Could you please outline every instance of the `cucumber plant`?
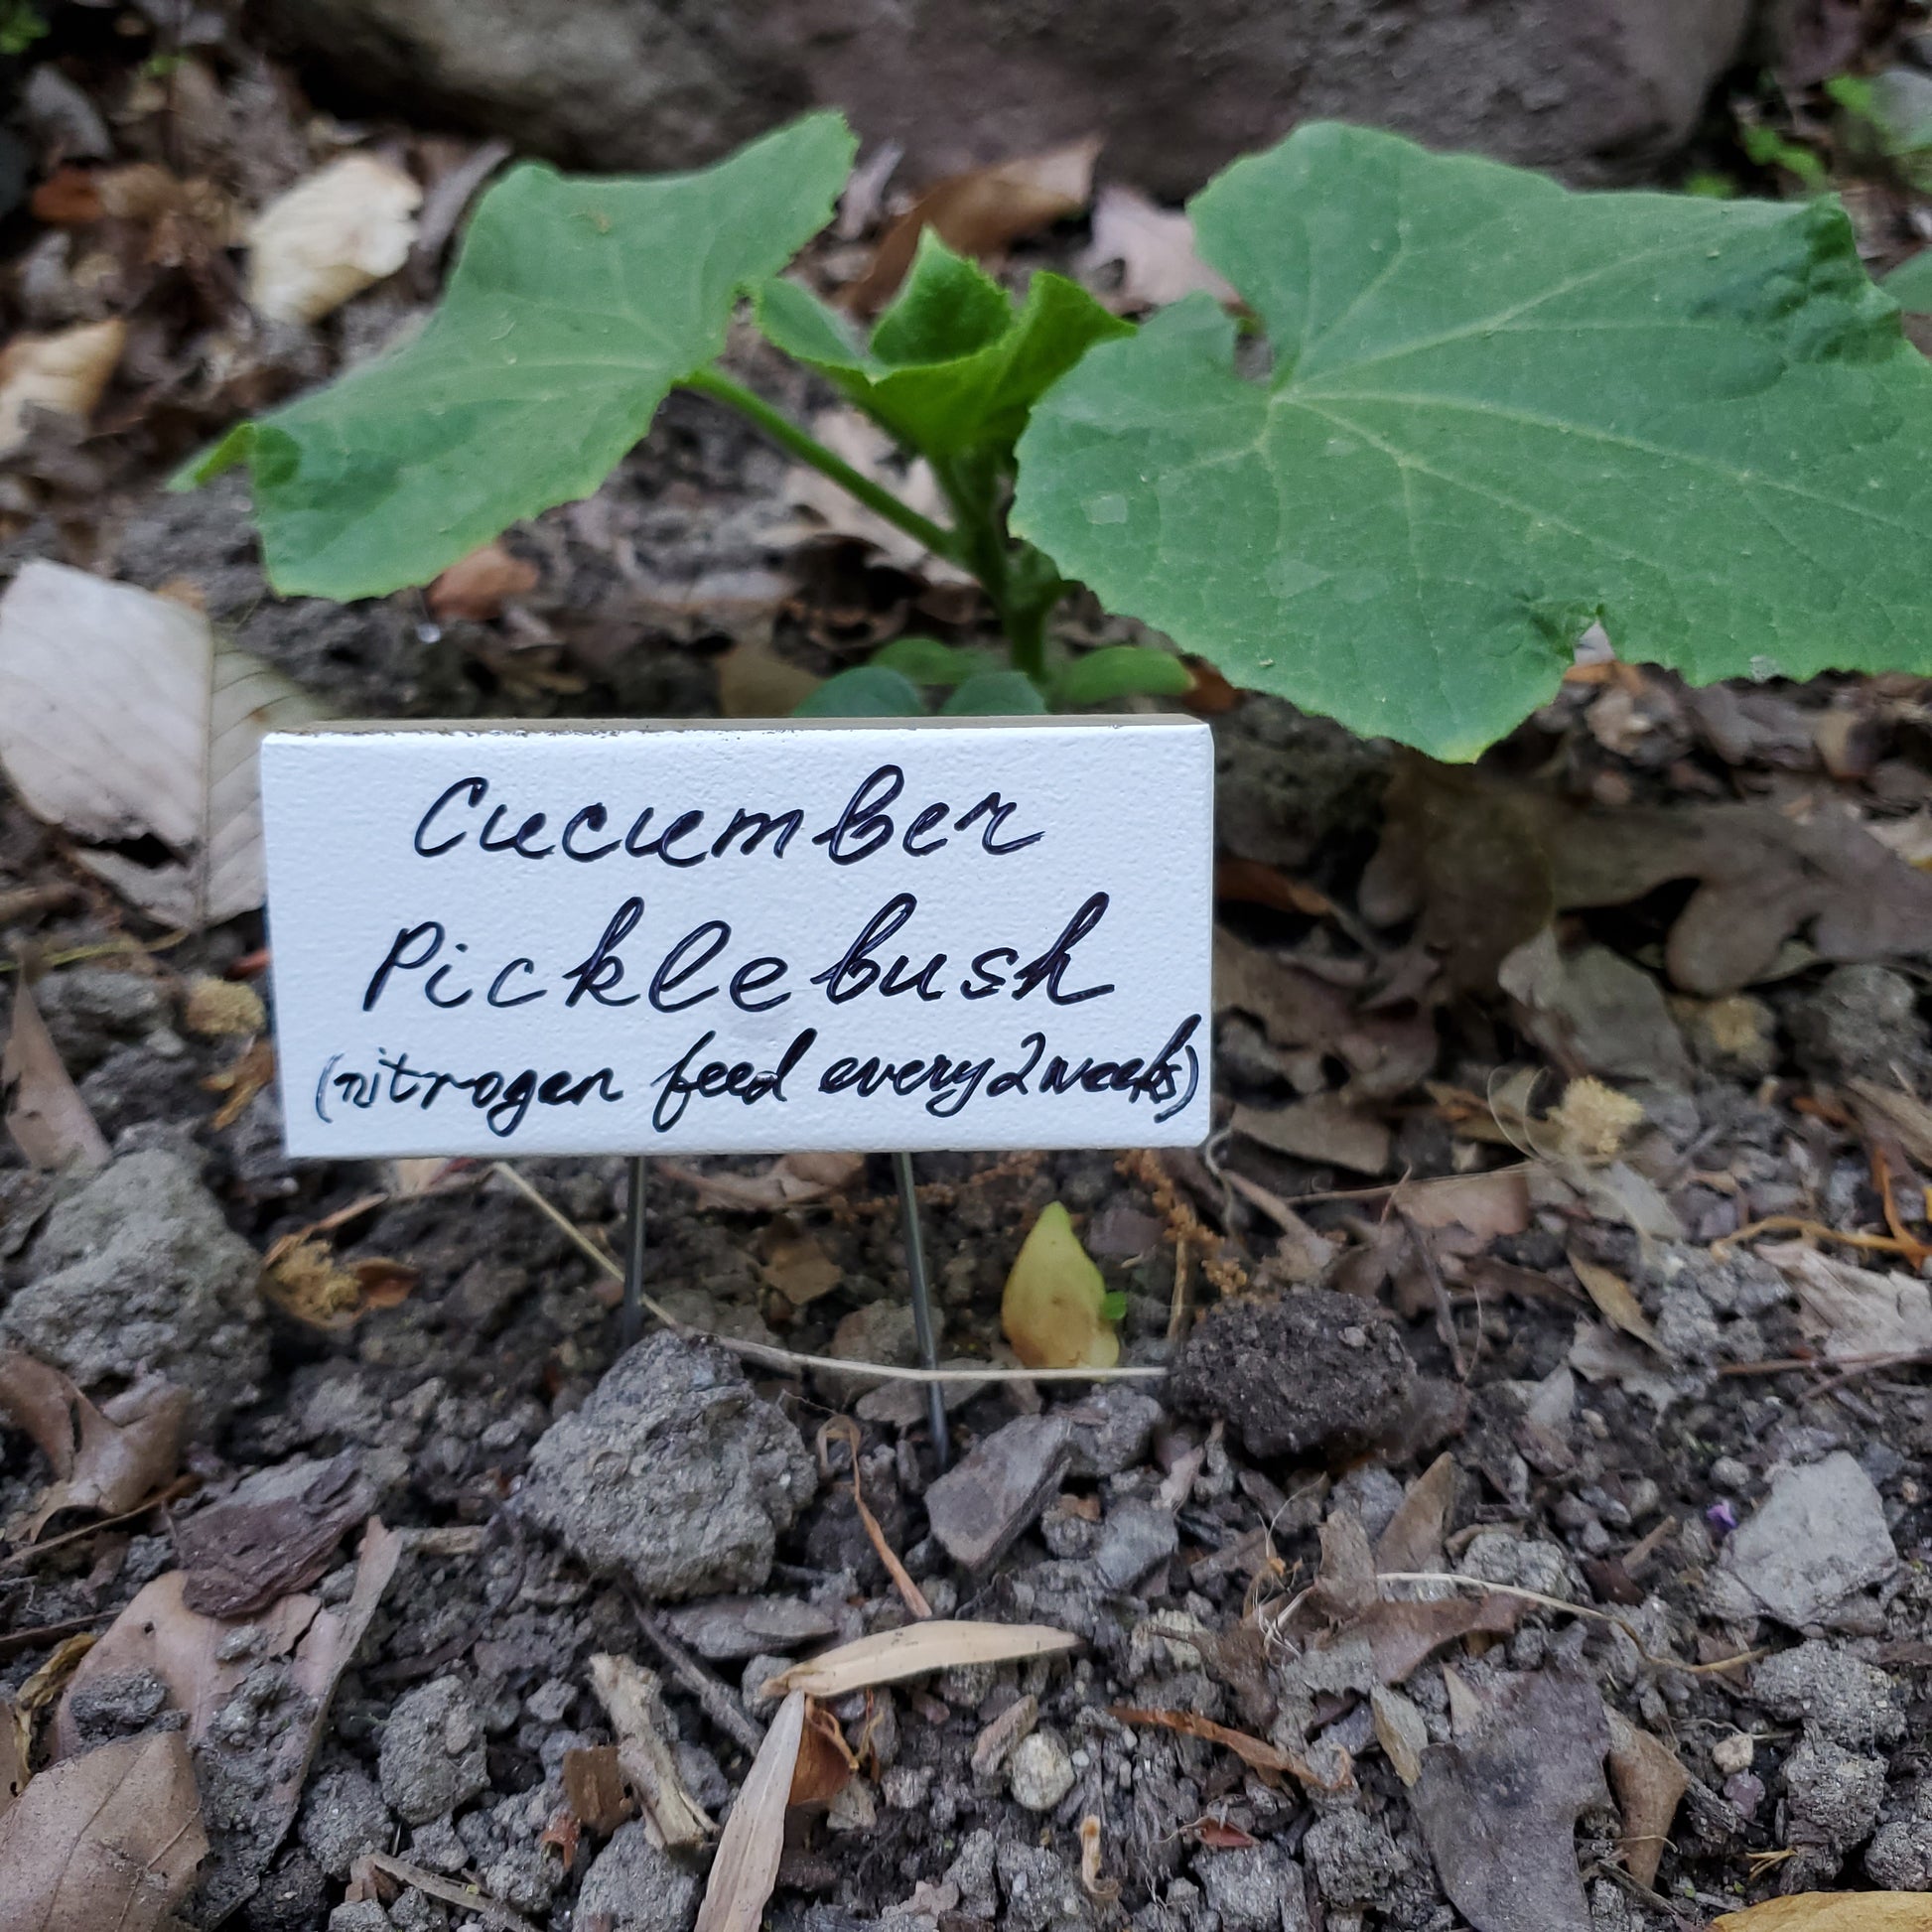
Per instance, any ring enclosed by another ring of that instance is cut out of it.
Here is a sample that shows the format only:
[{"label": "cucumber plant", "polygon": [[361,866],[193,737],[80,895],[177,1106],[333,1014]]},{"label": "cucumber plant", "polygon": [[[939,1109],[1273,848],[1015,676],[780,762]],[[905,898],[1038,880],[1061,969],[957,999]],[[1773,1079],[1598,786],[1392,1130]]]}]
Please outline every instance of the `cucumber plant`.
[{"label": "cucumber plant", "polygon": [[[1902,336],[1898,306],[1864,274],[1845,212],[1827,197],[1785,205],[1637,193],[1577,195],[1538,175],[1355,127],[1313,123],[1223,172],[1190,205],[1201,254],[1242,296],[1242,319],[1197,294],[1131,328],[1063,277],[1037,273],[1022,303],[927,234],[900,292],[867,337],[780,271],[829,216],[855,149],[841,118],[818,113],[697,174],[569,180],[538,164],[515,167],[480,202],[439,311],[403,347],[230,433],[183,481],[248,462],[270,580],[282,591],[352,600],[423,582],[517,519],[595,490],[677,386],[729,407],[984,587],[1010,658],[907,638],[821,687],[812,710],[909,715],[940,691],[947,712],[1024,711],[1186,687],[1178,659],[1153,646],[1057,653],[1050,615],[1074,582],[1247,685],[1442,758],[1469,759],[1551,696],[1585,627],[1600,621],[1622,656],[1670,666],[1692,680],[1932,666],[1932,595],[1920,546],[1932,532],[1932,370]],[[718,366],[735,305],[747,296],[761,332],[931,465],[951,514],[941,525],[850,466]]]}]

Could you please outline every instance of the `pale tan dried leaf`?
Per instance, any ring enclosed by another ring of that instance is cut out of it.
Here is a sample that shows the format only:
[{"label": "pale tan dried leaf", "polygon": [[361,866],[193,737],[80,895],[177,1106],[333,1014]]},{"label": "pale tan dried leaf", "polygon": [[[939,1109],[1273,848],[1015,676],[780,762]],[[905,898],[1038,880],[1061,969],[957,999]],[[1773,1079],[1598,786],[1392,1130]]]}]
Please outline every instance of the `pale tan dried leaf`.
[{"label": "pale tan dried leaf", "polygon": [[204,975],[191,982],[183,1011],[184,1024],[190,1032],[206,1037],[246,1036],[262,1034],[268,1024],[262,998],[248,982]]},{"label": "pale tan dried leaf", "polygon": [[314,721],[324,710],[270,665],[218,643],[205,619],[172,600],[37,559],[24,566],[0,602],[0,762],[31,811],[101,848],[152,835],[173,855],[165,866],[146,867],[117,852],[79,848],[76,856],[144,910],[178,924],[207,925],[260,906],[263,891],[257,749],[267,731]]},{"label": "pale tan dried leaf", "polygon": [[1932,1107],[1905,1090],[1863,1078],[1853,1078],[1847,1085],[1861,1108],[1869,1109],[1890,1131],[1911,1159],[1932,1169]]},{"label": "pale tan dried leaf", "polygon": [[402,1157],[387,1163],[391,1185],[389,1190],[396,1198],[411,1198],[430,1192],[452,1168],[452,1161],[444,1157]]},{"label": "pale tan dried leaf", "polygon": [[767,1285],[794,1308],[802,1308],[836,1289],[843,1280],[843,1270],[815,1237],[807,1234],[772,1241],[759,1262],[759,1271]]},{"label": "pale tan dried leaf", "polygon": [[316,321],[364,288],[403,267],[416,235],[414,214],[422,200],[422,189],[408,174],[372,155],[350,153],[310,176],[266,207],[250,226],[247,296],[251,307],[269,320],[307,324]]},{"label": "pale tan dried leaf", "polygon": [[1797,1292],[1807,1332],[1823,1340],[1827,1358],[1835,1360],[1921,1353],[1932,1349],[1932,1284],[1912,1276],[1862,1269],[1799,1243],[1766,1243],[1756,1252],[1785,1275]]},{"label": "pale tan dried leaf", "polygon": [[[787,501],[813,519],[788,532],[798,538],[828,534],[861,540],[880,552],[886,561],[932,584],[969,584],[975,580],[957,566],[933,556],[919,541],[858,501],[823,473],[803,464],[789,468],[783,481]],[[850,405],[839,405],[815,414],[811,426],[814,436],[834,454],[870,480],[890,489],[909,507],[941,526],[949,524],[951,512],[929,465],[920,458],[901,468],[897,447],[887,433]]]},{"label": "pale tan dried leaf", "polygon": [[1634,1293],[1626,1282],[1612,1271],[1573,1249],[1567,1254],[1570,1265],[1599,1311],[1611,1324],[1661,1354],[1666,1352]]},{"label": "pale tan dried leaf", "polygon": [[1683,1766],[1667,1745],[1605,1705],[1612,1744],[1606,1760],[1610,1780],[1625,1827],[1621,1841],[1629,1873],[1645,1886],[1653,1883],[1676,1809],[1691,1781]]},{"label": "pale tan dried leaf", "polygon": [[1363,1638],[1370,1644],[1376,1675],[1384,1685],[1398,1685],[1442,1648],[1466,1636],[1508,1634],[1514,1630],[1527,1606],[1522,1598],[1487,1593],[1477,1596],[1460,1595],[1429,1600],[1378,1600],[1338,1633],[1338,1639]]},{"label": "pale tan dried leaf", "polygon": [[77,1442],[69,1469],[42,1498],[21,1532],[31,1542],[62,1509],[84,1509],[106,1517],[120,1515],[171,1481],[178,1470],[192,1403],[191,1392],[154,1378],[112,1398],[104,1412],[73,1388],[72,1411]]},{"label": "pale tan dried leaf", "polygon": [[1413,1786],[1422,1772],[1422,1756],[1430,1741],[1426,1723],[1420,1709],[1402,1693],[1380,1685],[1371,1691],[1371,1710],[1375,1735],[1404,1786]]},{"label": "pale tan dried leaf", "polygon": [[1336,1094],[1318,1094],[1273,1109],[1238,1104],[1231,1119],[1234,1129],[1263,1146],[1311,1163],[1331,1163],[1361,1173],[1380,1173],[1388,1168],[1392,1145],[1391,1132],[1383,1122],[1354,1108]]},{"label": "pale tan dried leaf", "polygon": [[783,1846],[785,1811],[803,1733],[807,1697],[796,1689],[785,1695],[726,1822],[693,1932],[757,1932],[774,1885]]},{"label": "pale tan dried leaf", "polygon": [[781,1158],[760,1173],[745,1174],[729,1173],[703,1173],[666,1160],[655,1163],[653,1172],[692,1188],[702,1206],[754,1212],[772,1212],[821,1200],[854,1184],[863,1175],[863,1157],[836,1155],[791,1155]]},{"label": "pale tan dried leaf", "polygon": [[4,1815],[25,1788],[30,1778],[29,1757],[31,1719],[10,1700],[0,1698],[0,1817]]},{"label": "pale tan dried leaf", "polygon": [[507,551],[499,541],[484,544],[446,569],[429,585],[425,599],[433,616],[444,622],[459,619],[486,622],[499,617],[506,602],[529,595],[541,578],[536,565]]},{"label": "pale tan dried leaf", "polygon": [[119,319],[79,325],[48,335],[18,334],[0,353],[0,457],[12,454],[26,443],[33,429],[28,412],[37,408],[83,421],[92,413],[113,374],[126,344],[127,325]]},{"label": "pale tan dried leaf", "polygon": [[1457,1483],[1457,1469],[1451,1453],[1444,1452],[1410,1485],[1375,1546],[1374,1562],[1377,1573],[1418,1573],[1443,1569],[1444,1541]]},{"label": "pale tan dried leaf", "polygon": [[590,1659],[593,1688],[608,1714],[616,1736],[621,1773],[664,1846],[674,1850],[691,1850],[705,1843],[716,1826],[683,1785],[672,1749],[659,1681],[653,1672],[625,1657],[601,1652]]},{"label": "pale tan dried leaf", "polygon": [[1932,1932],[1932,1895],[1924,1892],[1808,1892],[1773,1898],[1738,1912],[1723,1914],[1712,1922],[1711,1932]]},{"label": "pale tan dried leaf", "polygon": [[1206,292],[1225,304],[1238,299],[1233,288],[1196,254],[1191,220],[1184,212],[1163,208],[1132,188],[1109,183],[1095,196],[1091,215],[1091,242],[1077,263],[1084,275],[1118,262],[1122,270],[1118,295],[1120,307],[1162,308],[1191,293]]},{"label": "pale tan dried leaf", "polygon": [[105,1138],[72,1081],[39,1012],[24,972],[16,977],[11,1025],[4,1052],[0,1052],[0,1095],[4,1095],[6,1128],[31,1166],[47,1171],[92,1172],[106,1166],[111,1156]]},{"label": "pale tan dried leaf", "polygon": [[818,1698],[835,1698],[854,1691],[961,1665],[994,1663],[1077,1649],[1081,1638],[1042,1624],[1014,1625],[968,1620],[930,1620],[861,1638],[793,1666],[765,1683],[766,1695],[801,1691]]},{"label": "pale tan dried leaf", "polygon": [[181,1731],[149,1731],[59,1763],[35,1777],[0,1818],[0,1900],[5,1902],[7,1932],[155,1932],[187,1895],[208,1849],[187,1739]]},{"label": "pale tan dried leaf", "polygon": [[1093,166],[1103,142],[1091,136],[1036,155],[1022,157],[948,177],[931,186],[885,234],[865,275],[849,290],[847,300],[865,314],[889,301],[912,262],[920,232],[929,225],[955,252],[981,257],[999,254],[1017,240],[1082,211],[1090,198]]},{"label": "pale tan dried leaf", "polygon": [[777,654],[762,626],[739,640],[715,662],[721,715],[731,719],[771,719],[788,717],[825,679]]},{"label": "pale tan dried leaf", "polygon": [[1432,1229],[1460,1227],[1485,1240],[1522,1233],[1529,1226],[1530,1206],[1527,1167],[1512,1167],[1479,1173],[1405,1180],[1395,1189],[1392,1205],[1415,1224]]}]

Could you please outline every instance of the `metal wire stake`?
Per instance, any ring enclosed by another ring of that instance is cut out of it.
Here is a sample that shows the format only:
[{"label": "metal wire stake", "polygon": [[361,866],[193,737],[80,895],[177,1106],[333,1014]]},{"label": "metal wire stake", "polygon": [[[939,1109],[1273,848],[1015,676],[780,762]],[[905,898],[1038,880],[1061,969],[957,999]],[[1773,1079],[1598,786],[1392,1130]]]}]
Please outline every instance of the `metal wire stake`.
[{"label": "metal wire stake", "polygon": [[646,1247],[645,1206],[645,1157],[638,1155],[629,1158],[623,1292],[621,1314],[621,1342],[627,1349],[641,1337],[643,1316],[642,1278]]},{"label": "metal wire stake", "polygon": [[[903,1234],[916,1339],[923,1367],[936,1370],[938,1363],[920,1222],[910,1155],[902,1152],[892,1156],[900,1201]],[[926,1384],[929,1426],[937,1463],[942,1471],[950,1461],[948,1427],[941,1384]]]}]

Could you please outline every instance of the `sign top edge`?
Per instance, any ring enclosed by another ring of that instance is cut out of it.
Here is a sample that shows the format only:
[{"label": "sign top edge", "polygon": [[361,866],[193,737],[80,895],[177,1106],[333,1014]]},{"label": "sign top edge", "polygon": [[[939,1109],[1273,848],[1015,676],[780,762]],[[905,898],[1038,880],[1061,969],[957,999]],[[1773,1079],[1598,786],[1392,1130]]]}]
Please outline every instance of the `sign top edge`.
[{"label": "sign top edge", "polygon": [[738,732],[803,734],[922,731],[949,732],[1000,729],[1020,731],[1166,730],[1208,733],[1206,721],[1178,714],[1089,714],[937,718],[681,719],[488,720],[328,719],[281,728],[266,734],[266,740],[310,740],[323,737],[388,734],[454,737],[531,738]]}]

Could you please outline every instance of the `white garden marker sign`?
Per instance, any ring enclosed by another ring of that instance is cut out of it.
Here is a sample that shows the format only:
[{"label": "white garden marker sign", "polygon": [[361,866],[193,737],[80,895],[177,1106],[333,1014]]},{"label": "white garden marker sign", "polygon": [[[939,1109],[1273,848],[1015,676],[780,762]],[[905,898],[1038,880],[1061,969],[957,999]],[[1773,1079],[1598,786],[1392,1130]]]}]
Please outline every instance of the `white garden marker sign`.
[{"label": "white garden marker sign", "polygon": [[[909,1152],[1195,1144],[1208,1133],[1212,750],[1206,726],[1180,718],[1046,720],[807,721],[738,725],[322,727],[267,736],[260,759],[277,1032],[288,1150],[294,1156],[624,1154],[631,1157],[624,1334],[638,1332],[644,1255],[644,1154],[894,1150],[920,1355],[937,1365]],[[933,1386],[928,1414],[937,1459],[947,1461],[946,1412]]]},{"label": "white garden marker sign", "polygon": [[288,1149],[295,1157],[1059,1148],[1197,1144],[1208,1133],[1211,750],[1207,728],[1184,718],[470,728],[324,727],[268,736],[261,750],[275,1003]]}]

